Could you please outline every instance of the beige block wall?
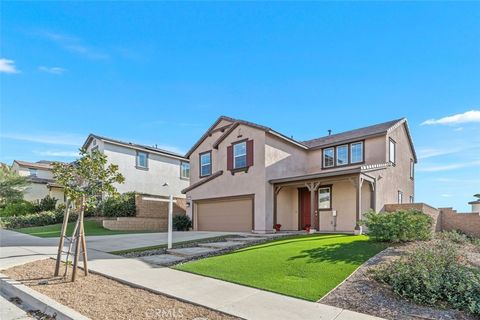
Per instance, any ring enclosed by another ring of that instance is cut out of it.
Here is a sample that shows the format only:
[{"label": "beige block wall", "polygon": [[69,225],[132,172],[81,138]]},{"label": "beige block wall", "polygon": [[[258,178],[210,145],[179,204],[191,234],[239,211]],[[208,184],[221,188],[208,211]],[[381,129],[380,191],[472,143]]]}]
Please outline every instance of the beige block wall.
[{"label": "beige block wall", "polygon": [[476,212],[466,213],[458,213],[450,208],[440,208],[441,215],[442,219],[442,226],[443,230],[461,230],[466,233],[473,235],[480,238],[480,214]]},{"label": "beige block wall", "polygon": [[[166,200],[166,197],[159,197],[147,195],[137,194],[135,195],[136,213],[136,217],[141,218],[151,218],[166,219],[168,216],[168,202],[158,200]],[[174,198],[176,201],[173,206],[173,214],[185,214],[185,200],[181,198]]]}]

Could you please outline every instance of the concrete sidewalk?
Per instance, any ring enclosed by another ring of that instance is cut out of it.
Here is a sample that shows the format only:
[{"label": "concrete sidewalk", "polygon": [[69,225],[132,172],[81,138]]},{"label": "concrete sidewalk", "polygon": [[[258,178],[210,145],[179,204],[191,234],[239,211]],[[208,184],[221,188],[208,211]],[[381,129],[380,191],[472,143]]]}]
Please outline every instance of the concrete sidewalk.
[{"label": "concrete sidewalk", "polygon": [[[193,303],[247,319],[305,319],[330,320],[363,319],[367,320],[380,319],[374,317],[318,303],[303,300],[210,278],[162,267],[153,266],[139,259],[129,259],[89,248],[88,253],[90,270],[119,281],[167,295],[184,301]],[[0,269],[17,264],[40,259],[55,255],[56,250],[55,239],[43,239],[10,231],[0,230]],[[19,246],[14,246],[15,242]]]}]

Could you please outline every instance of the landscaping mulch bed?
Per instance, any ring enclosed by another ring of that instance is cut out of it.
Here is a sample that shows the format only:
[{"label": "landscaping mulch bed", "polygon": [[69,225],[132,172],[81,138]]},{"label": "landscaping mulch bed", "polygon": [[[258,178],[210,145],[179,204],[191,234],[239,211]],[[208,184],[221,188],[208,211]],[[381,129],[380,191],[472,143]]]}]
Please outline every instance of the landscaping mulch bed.
[{"label": "landscaping mulch bed", "polygon": [[[70,278],[53,277],[55,262],[52,258],[29,263],[1,271],[12,278],[57,301],[62,304],[71,308],[92,319],[127,319],[131,320],[142,319],[238,319],[231,316],[199,306],[137,288],[134,288],[102,276],[94,274],[85,277],[81,269],[75,283],[70,282]],[[62,274],[65,269],[62,265]],[[71,269],[68,274],[71,275]]]},{"label": "landscaping mulch bed", "polygon": [[[417,320],[434,319],[444,319],[473,320],[478,318],[470,314],[457,310],[437,308],[419,305],[397,296],[385,285],[383,285],[372,279],[369,270],[382,264],[388,263],[399,258],[405,253],[414,249],[418,245],[415,243],[409,243],[409,244],[391,247],[373,257],[358,269],[354,274],[338,287],[320,300],[320,302],[329,305],[347,309],[388,319],[402,320],[407,319]],[[480,266],[480,252],[472,246],[466,244],[462,250],[467,256],[470,264],[476,266]]]}]

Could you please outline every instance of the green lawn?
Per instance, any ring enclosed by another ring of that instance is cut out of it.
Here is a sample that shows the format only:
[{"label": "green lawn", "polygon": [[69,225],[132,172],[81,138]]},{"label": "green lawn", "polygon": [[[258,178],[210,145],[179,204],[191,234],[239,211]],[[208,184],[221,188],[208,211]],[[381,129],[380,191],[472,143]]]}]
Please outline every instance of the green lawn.
[{"label": "green lawn", "polygon": [[[35,236],[47,238],[52,237],[59,237],[62,225],[63,224],[55,224],[53,225],[44,226],[38,227],[31,227],[16,229],[16,231],[28,234]],[[105,235],[110,235],[132,233],[136,233],[133,231],[116,231],[110,230],[103,228],[100,221],[89,220],[85,220],[84,224],[85,232],[86,236]],[[68,224],[67,230],[67,234],[71,236],[76,222],[72,222]],[[145,231],[142,232],[145,233]]]},{"label": "green lawn", "polygon": [[385,244],[372,241],[366,236],[337,235],[329,234],[327,235],[309,235],[274,241],[236,251],[229,254],[204,259],[176,266],[176,269],[199,274],[300,298],[312,301],[318,300],[341,282],[365,261],[388,246]]}]

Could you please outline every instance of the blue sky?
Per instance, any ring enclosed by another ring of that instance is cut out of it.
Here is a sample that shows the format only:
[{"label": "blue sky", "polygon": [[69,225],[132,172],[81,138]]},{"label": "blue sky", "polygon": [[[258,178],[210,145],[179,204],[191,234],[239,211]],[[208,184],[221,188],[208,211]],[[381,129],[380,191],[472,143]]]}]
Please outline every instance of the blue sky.
[{"label": "blue sky", "polygon": [[[407,116],[420,160],[416,174],[416,199],[437,206],[452,206],[460,210],[468,210],[467,202],[480,190],[480,28],[480,3],[469,2],[459,3],[288,3],[246,2],[242,3],[70,2],[2,2],[0,26],[1,45],[0,58],[1,96],[0,161],[10,163],[15,159],[36,161],[41,159],[70,160],[89,132],[150,145],[155,144],[174,151],[185,152],[219,115],[223,114],[265,124],[300,141],[325,135],[328,129],[338,132]],[[460,115],[429,124],[421,124],[430,119],[441,119],[454,115]]]}]

